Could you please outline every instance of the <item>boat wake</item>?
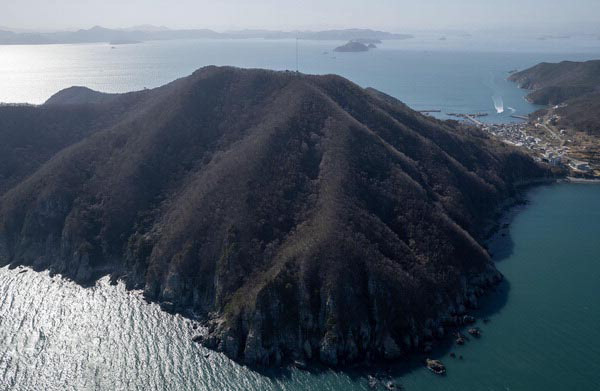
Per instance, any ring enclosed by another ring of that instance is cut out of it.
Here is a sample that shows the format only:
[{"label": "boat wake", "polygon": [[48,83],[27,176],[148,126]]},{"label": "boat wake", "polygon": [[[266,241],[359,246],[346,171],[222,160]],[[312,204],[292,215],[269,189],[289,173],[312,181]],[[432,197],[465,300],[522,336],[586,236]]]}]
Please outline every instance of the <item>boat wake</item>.
[{"label": "boat wake", "polygon": [[507,107],[507,109],[511,112],[509,113],[514,114],[516,111],[517,110],[511,107]]},{"label": "boat wake", "polygon": [[502,97],[494,95],[493,97],[492,95],[492,99],[497,113],[500,114],[504,112],[504,105]]}]

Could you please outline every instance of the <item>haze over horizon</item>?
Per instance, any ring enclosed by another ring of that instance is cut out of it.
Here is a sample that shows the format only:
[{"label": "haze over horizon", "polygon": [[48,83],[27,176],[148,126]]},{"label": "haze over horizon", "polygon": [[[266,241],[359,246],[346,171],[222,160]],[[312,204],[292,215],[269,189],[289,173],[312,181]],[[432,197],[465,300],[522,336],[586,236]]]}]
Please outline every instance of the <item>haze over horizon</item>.
[{"label": "haze over horizon", "polygon": [[162,25],[172,28],[208,28],[222,31],[230,29],[268,29],[287,30],[304,29],[309,30],[358,27],[380,29],[396,32],[454,29],[461,30],[502,30],[541,33],[600,33],[600,2],[593,0],[580,0],[566,7],[563,0],[508,0],[491,8],[489,1],[461,0],[450,3],[443,0],[426,0],[418,2],[402,0],[381,0],[368,4],[360,0],[332,0],[325,2],[314,0],[297,1],[283,0],[262,0],[249,2],[241,0],[226,0],[218,2],[183,0],[174,5],[166,0],[132,0],[125,3],[114,0],[57,0],[53,2],[38,0],[25,0],[3,4],[3,11],[0,15],[0,26],[17,30],[52,30],[90,28],[95,25],[111,28],[121,28],[143,24]]}]

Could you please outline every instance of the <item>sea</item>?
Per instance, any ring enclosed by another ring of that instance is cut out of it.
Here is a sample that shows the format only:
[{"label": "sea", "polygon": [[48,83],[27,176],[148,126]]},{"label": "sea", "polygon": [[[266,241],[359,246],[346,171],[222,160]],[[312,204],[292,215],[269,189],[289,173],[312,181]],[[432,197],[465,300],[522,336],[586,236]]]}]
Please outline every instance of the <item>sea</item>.
[{"label": "sea", "polygon": [[[399,389],[417,391],[440,390],[524,390],[600,390],[600,266],[600,184],[557,183],[532,189],[528,194],[528,204],[504,216],[506,225],[488,244],[505,281],[486,299],[478,314],[482,337],[460,346],[448,344],[430,354],[447,364],[447,377],[435,376],[422,366],[423,355],[393,366],[336,370],[321,368],[305,371],[293,368],[255,371],[190,341],[198,332],[190,320],[161,311],[157,305],[146,303],[139,291],[127,292],[122,284],[110,285],[105,277],[92,288],[84,288],[68,280],[23,268],[0,268],[0,390],[370,390],[367,375],[375,375],[381,390],[390,381]],[[525,92],[506,80],[509,72],[547,61],[600,59],[600,40],[588,37],[544,41],[534,38],[429,34],[403,41],[387,41],[375,50],[364,53],[338,53],[331,51],[342,42],[302,41],[288,40],[182,40],[113,46],[105,44],[31,46],[0,46],[0,102],[41,104],[59,89],[79,85],[107,92],[122,92],[156,87],[210,64],[290,70],[316,74],[337,73],[365,87],[371,86],[400,99],[417,110],[441,110],[431,114],[446,119],[449,113],[488,113],[483,119],[490,122],[517,121],[510,115],[525,115],[538,109],[524,100]]]},{"label": "sea", "polygon": [[430,114],[445,119],[451,113],[484,113],[483,121],[496,123],[520,121],[510,115],[525,115],[539,108],[523,100],[526,93],[507,80],[509,72],[524,69],[543,61],[554,62],[565,60],[579,61],[600,58],[600,39],[591,36],[568,39],[544,40],[516,36],[502,37],[486,34],[479,36],[429,34],[406,40],[386,41],[375,50],[361,53],[339,53],[332,50],[344,42],[326,41],[307,41],[283,40],[250,39],[240,40],[187,40],[146,42],[141,44],[112,46],[108,44],[17,46],[0,46],[0,102],[41,104],[59,90],[76,85],[88,87],[98,91],[116,93],[157,87],[189,74],[206,65],[227,65],[249,68],[264,68],[278,70],[296,70],[310,74],[339,74],[364,87],[372,87],[395,97],[417,110],[440,110]]}]

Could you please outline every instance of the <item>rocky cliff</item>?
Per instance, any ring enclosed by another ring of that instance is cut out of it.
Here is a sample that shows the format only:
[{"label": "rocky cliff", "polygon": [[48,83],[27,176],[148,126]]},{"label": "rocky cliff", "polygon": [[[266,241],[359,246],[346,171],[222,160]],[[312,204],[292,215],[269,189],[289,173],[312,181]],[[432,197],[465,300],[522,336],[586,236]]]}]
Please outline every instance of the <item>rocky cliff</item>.
[{"label": "rocky cliff", "polygon": [[[549,173],[520,152],[492,140],[478,130],[420,115],[395,99],[374,90],[365,90],[338,76],[311,76],[294,73],[209,67],[160,88],[122,95],[100,95],[76,88],[56,95],[48,105],[26,108],[0,107],[0,135],[11,158],[0,158],[0,264],[24,264],[62,274],[86,285],[107,274],[123,279],[129,287],[143,289],[145,296],[168,309],[204,319],[210,331],[201,342],[247,364],[275,365],[290,359],[316,360],[328,365],[343,365],[369,358],[395,359],[424,346],[424,341],[445,333],[443,320],[453,325],[484,289],[501,278],[480,241],[496,207],[515,194],[517,184]],[[44,136],[52,142],[38,142]]]}]

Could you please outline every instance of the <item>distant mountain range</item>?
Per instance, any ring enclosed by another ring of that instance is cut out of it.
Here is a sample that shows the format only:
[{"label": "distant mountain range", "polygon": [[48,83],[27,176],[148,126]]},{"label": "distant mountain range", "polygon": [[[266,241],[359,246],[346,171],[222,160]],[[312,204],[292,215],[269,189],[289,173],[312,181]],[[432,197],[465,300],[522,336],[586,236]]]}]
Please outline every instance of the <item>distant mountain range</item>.
[{"label": "distant mountain range", "polygon": [[366,29],[352,29],[317,31],[293,31],[289,32],[266,30],[244,30],[221,32],[205,29],[172,30],[162,26],[158,27],[147,25],[124,29],[112,29],[96,26],[86,30],[66,31],[47,33],[22,33],[0,30],[0,44],[4,45],[17,44],[23,45],[34,44],[61,44],[84,43],[94,43],[120,41],[140,41],[186,39],[244,39],[253,38],[276,39],[290,39],[297,38],[305,40],[354,40],[358,39],[383,40],[409,39],[414,36],[407,34],[398,34]]}]

